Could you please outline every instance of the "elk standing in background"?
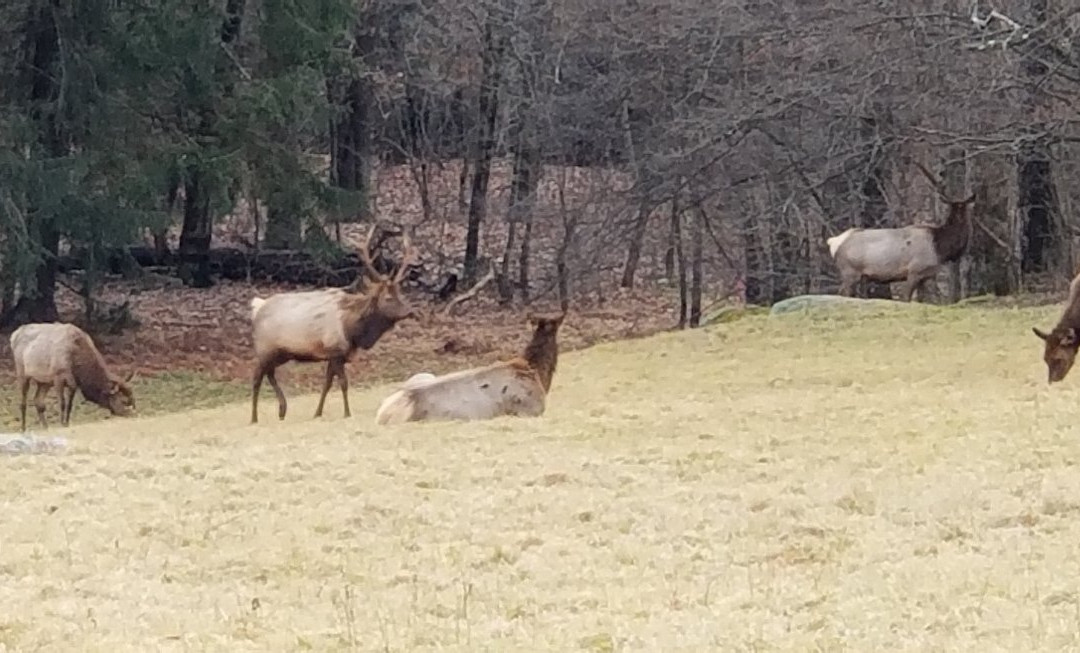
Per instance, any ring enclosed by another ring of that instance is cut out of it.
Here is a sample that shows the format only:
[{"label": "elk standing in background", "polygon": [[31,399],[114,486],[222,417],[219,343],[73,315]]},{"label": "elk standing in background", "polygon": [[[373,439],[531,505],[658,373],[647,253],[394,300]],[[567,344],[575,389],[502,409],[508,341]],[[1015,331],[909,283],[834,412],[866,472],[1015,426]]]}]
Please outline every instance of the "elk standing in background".
[{"label": "elk standing in background", "polygon": [[968,206],[976,199],[974,194],[960,202],[947,197],[940,182],[924,167],[916,162],[918,167],[934,186],[942,200],[949,204],[949,213],[942,226],[910,225],[899,228],[852,228],[826,241],[841,276],[841,295],[851,296],[855,285],[863,279],[886,283],[905,281],[902,292],[904,301],[911,301],[913,293],[919,288],[921,299],[927,282],[935,277],[941,266],[959,259],[967,250],[971,239],[972,223]]},{"label": "elk standing in background", "polygon": [[486,366],[435,377],[427,373],[416,374],[381,403],[376,415],[376,424],[439,420],[480,420],[503,416],[540,416],[545,412],[546,396],[550,388],[558,357],[557,333],[565,314],[547,316],[530,316],[529,320],[535,327],[532,339],[520,357]]},{"label": "elk standing in background", "polygon": [[112,374],[89,335],[73,324],[61,323],[32,323],[20,327],[11,334],[10,341],[17,380],[20,391],[20,417],[22,431],[26,430],[27,395],[31,381],[36,383],[34,402],[41,427],[46,427],[44,398],[55,384],[60,398],[60,425],[69,425],[76,388],[80,391],[85,399],[109,410],[112,415],[131,416],[135,409],[133,394],[128,384],[134,375],[134,369],[123,379]]},{"label": "elk standing in background", "polygon": [[368,350],[399,321],[414,315],[414,311],[401,295],[400,284],[414,253],[407,234],[404,238],[404,258],[392,277],[377,272],[370,258],[369,245],[375,229],[373,225],[359,251],[364,271],[372,280],[364,293],[358,294],[339,288],[281,293],[265,299],[256,297],[250,301],[256,364],[252,387],[252,424],[258,421],[257,403],[263,377],[267,378],[277,397],[279,419],[284,419],[287,408],[286,399],[275,377],[276,368],[289,361],[310,362],[327,361],[326,374],[315,417],[322,416],[326,396],[336,376],[343,396],[345,418],[351,416],[348,400],[348,383],[344,365],[357,349]]},{"label": "elk standing in background", "polygon": [[1068,297],[1064,311],[1058,322],[1048,335],[1034,326],[1033,331],[1045,344],[1043,357],[1048,369],[1048,382],[1052,383],[1062,381],[1073,366],[1080,343],[1080,292],[1080,273],[1071,280]]}]

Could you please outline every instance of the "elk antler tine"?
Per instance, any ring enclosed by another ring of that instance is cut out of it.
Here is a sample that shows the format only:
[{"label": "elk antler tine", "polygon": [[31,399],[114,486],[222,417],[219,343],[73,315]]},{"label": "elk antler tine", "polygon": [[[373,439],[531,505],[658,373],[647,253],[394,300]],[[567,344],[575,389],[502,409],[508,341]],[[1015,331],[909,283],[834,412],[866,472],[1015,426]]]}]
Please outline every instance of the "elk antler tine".
[{"label": "elk antler tine", "polygon": [[948,202],[948,198],[944,191],[942,182],[919,161],[915,159],[914,163],[931,184],[939,195],[939,196]]},{"label": "elk antler tine", "polygon": [[411,239],[407,230],[403,234],[403,246],[404,250],[403,257],[393,279],[393,283],[399,283],[404,277],[406,271],[413,262],[415,251],[411,243]]},{"label": "elk antler tine", "polygon": [[373,223],[366,237],[359,248],[358,253],[367,275],[376,282],[384,281],[387,279],[377,271],[371,258],[369,249],[371,239],[378,225]]}]

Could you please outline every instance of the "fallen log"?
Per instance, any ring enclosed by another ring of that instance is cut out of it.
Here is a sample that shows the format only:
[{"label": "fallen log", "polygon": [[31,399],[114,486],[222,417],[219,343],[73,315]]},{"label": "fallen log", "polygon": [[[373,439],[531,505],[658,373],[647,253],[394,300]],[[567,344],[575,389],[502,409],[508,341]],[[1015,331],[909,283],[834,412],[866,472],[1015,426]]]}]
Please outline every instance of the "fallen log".
[{"label": "fallen log", "polygon": [[[215,278],[237,281],[252,281],[322,286],[336,286],[347,285],[356,279],[363,265],[356,253],[344,254],[329,260],[320,260],[308,253],[294,250],[265,250],[257,253],[240,248],[212,248],[209,253],[210,272]],[[110,250],[102,263],[102,271],[112,274],[126,274],[133,264],[142,269],[175,269],[180,259],[174,252],[162,255],[152,247],[134,246],[125,249],[119,248]],[[85,270],[86,264],[84,257],[77,253],[58,258],[59,272],[66,273]],[[389,273],[391,264],[381,257],[375,257],[375,263],[382,273]]]},{"label": "fallen log", "polygon": [[[210,249],[209,266],[211,275],[217,279],[276,283],[313,287],[346,286],[355,282],[364,265],[356,253],[346,253],[329,260],[317,258],[309,253],[295,250],[263,250],[257,253],[240,248],[223,247]],[[176,277],[180,257],[174,252],[159,253],[155,248],[146,246],[110,249],[102,262],[102,272],[131,277],[133,269]],[[425,280],[422,264],[415,264],[403,282],[407,285],[435,295],[446,282],[447,274],[435,274],[434,278]],[[84,271],[86,267],[85,255],[80,252],[58,257],[58,271],[65,274]],[[396,263],[377,252],[373,259],[377,270],[382,274],[391,274]]]}]

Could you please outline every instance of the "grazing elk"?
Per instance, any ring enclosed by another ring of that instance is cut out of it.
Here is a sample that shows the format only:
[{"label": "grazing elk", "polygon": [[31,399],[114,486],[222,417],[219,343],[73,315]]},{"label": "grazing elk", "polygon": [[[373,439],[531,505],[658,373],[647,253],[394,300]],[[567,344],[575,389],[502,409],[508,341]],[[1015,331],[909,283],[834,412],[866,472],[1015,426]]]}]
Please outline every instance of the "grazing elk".
[{"label": "grazing elk", "polygon": [[1061,317],[1050,333],[1046,333],[1033,326],[1033,331],[1045,344],[1043,357],[1048,369],[1048,383],[1054,383],[1063,380],[1073,366],[1080,343],[1080,273],[1071,281],[1066,306]]},{"label": "grazing elk", "polygon": [[372,227],[358,251],[365,271],[372,281],[364,293],[356,293],[340,288],[280,293],[265,299],[255,297],[250,301],[256,362],[252,388],[252,405],[251,424],[258,421],[258,398],[263,378],[267,378],[279,402],[278,419],[284,419],[287,409],[286,399],[275,377],[276,368],[289,361],[308,362],[327,361],[325,380],[314,417],[321,417],[326,397],[334,380],[338,379],[343,399],[345,417],[351,417],[345,362],[359,349],[368,350],[399,321],[416,315],[400,293],[400,283],[411,262],[414,251],[406,234],[404,238],[404,257],[396,272],[390,277],[377,272],[370,258],[369,247],[376,226]]},{"label": "grazing elk", "polygon": [[558,356],[557,333],[565,315],[529,316],[535,329],[531,340],[520,357],[437,377],[427,373],[416,374],[382,402],[376,414],[376,424],[442,420],[482,420],[502,416],[539,416],[543,414]]},{"label": "grazing elk", "polygon": [[31,323],[20,327],[11,334],[10,341],[20,396],[20,417],[22,431],[26,430],[27,395],[31,381],[36,383],[34,402],[41,427],[46,427],[44,398],[55,384],[59,395],[61,425],[69,425],[76,388],[80,391],[85,399],[109,410],[112,415],[129,416],[135,412],[135,403],[132,391],[128,384],[134,375],[134,369],[123,380],[111,373],[99,351],[88,334],[75,325],[64,323]]},{"label": "grazing elk", "polygon": [[918,167],[934,186],[942,200],[949,204],[949,213],[942,226],[910,225],[899,228],[851,228],[838,235],[828,238],[826,242],[838,268],[841,278],[840,294],[851,297],[855,285],[864,279],[885,283],[903,281],[903,301],[911,301],[913,293],[918,289],[922,298],[926,283],[934,278],[942,265],[959,259],[966,251],[971,240],[972,224],[968,206],[976,199],[974,194],[961,201],[949,199],[939,181],[924,167],[916,161]]}]

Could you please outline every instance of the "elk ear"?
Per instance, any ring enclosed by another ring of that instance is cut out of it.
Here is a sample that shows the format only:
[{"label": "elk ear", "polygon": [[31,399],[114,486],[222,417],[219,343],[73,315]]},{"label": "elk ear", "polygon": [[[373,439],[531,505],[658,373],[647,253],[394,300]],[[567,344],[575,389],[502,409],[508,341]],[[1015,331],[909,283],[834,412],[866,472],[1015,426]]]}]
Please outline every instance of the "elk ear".
[{"label": "elk ear", "polygon": [[1045,341],[1048,339],[1048,335],[1036,327],[1032,327],[1033,333],[1041,339]]},{"label": "elk ear", "polygon": [[976,194],[972,193],[968,198],[964,200],[963,204],[969,204],[974,202],[976,198]]},{"label": "elk ear", "polygon": [[129,372],[124,378],[124,383],[129,383],[135,378],[137,370],[133,369],[129,371]]}]

